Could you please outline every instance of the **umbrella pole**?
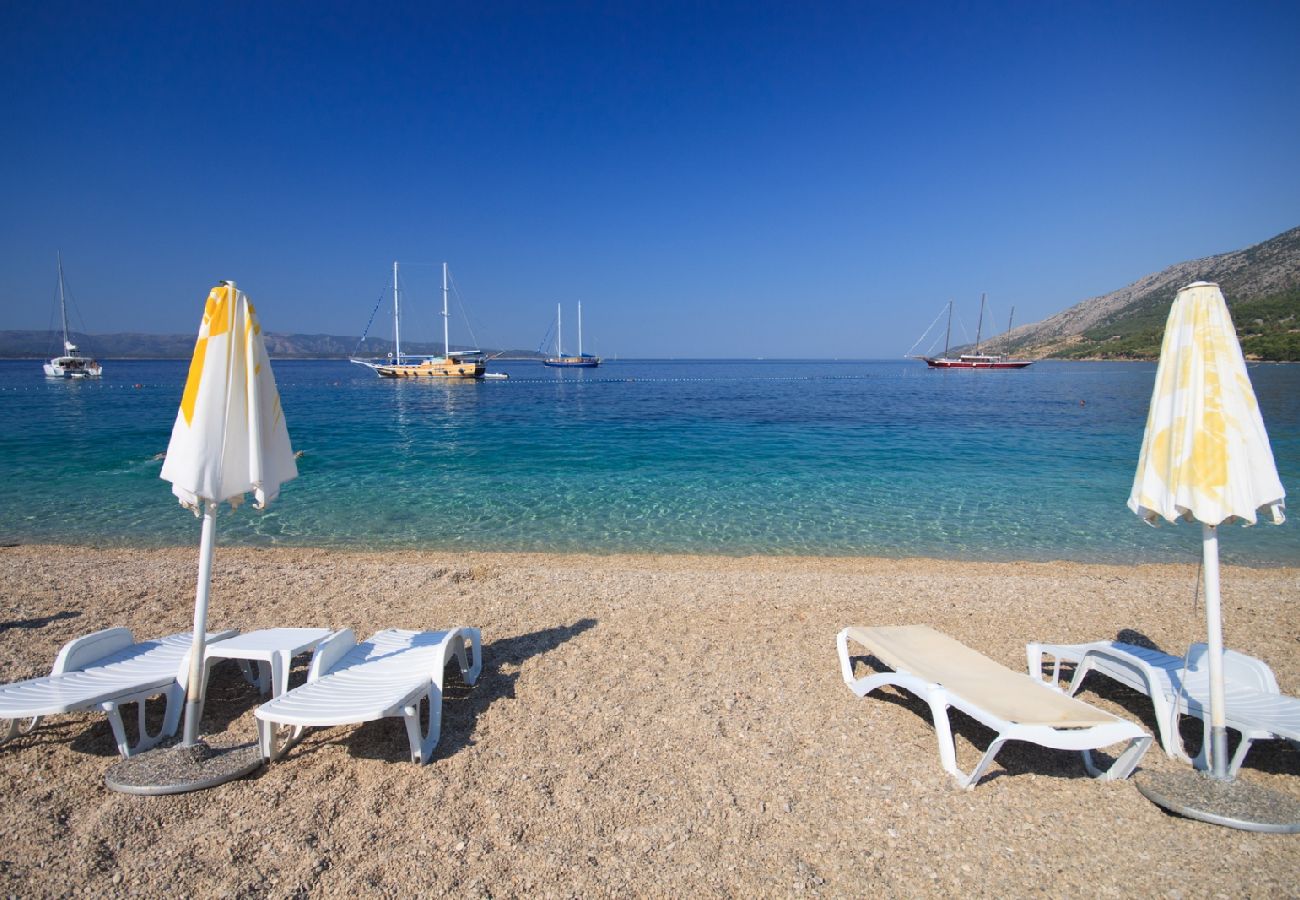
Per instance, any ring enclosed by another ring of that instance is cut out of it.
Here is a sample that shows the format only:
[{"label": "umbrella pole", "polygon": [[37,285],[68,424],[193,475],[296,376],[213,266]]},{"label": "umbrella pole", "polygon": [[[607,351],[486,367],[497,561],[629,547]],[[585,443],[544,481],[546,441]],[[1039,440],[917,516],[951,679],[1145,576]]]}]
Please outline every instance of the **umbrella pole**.
[{"label": "umbrella pole", "polygon": [[197,743],[205,686],[204,670],[205,642],[210,589],[217,504],[204,499],[204,507],[196,598],[192,648],[190,654],[184,729],[182,746],[191,747]]},{"label": "umbrella pole", "polygon": [[1204,589],[1207,619],[1211,725],[1209,738],[1210,776],[1219,780],[1228,780],[1227,759],[1226,701],[1224,693],[1222,621],[1220,595],[1219,555],[1216,526],[1203,523],[1203,555],[1205,574]]}]

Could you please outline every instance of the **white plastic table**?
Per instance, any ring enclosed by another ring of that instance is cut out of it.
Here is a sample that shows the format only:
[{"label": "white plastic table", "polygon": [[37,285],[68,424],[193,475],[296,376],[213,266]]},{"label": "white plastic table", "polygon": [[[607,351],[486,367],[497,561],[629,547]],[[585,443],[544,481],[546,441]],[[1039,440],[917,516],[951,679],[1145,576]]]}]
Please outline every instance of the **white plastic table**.
[{"label": "white plastic table", "polygon": [[265,694],[269,688],[273,699],[286,692],[292,658],[301,653],[314,650],[318,643],[332,632],[328,628],[273,628],[238,634],[234,637],[207,645],[205,649],[205,684],[212,665],[222,659],[239,660],[243,666],[253,662],[259,663],[256,678],[248,678]]}]

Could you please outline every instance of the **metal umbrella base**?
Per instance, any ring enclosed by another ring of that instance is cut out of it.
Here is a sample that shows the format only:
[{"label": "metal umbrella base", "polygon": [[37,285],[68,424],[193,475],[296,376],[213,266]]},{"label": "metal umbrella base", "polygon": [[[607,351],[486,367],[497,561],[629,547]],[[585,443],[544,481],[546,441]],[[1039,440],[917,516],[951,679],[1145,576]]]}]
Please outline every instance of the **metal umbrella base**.
[{"label": "metal umbrella base", "polygon": [[1144,771],[1133,778],[1138,789],[1148,800],[1174,814],[1214,824],[1250,831],[1285,833],[1300,833],[1300,803],[1291,797],[1241,780],[1220,781],[1194,769],[1164,772]]},{"label": "metal umbrella base", "polygon": [[108,769],[105,775],[106,786],[115,791],[144,795],[161,795],[204,790],[250,774],[263,765],[260,749],[256,742],[228,747],[213,747],[200,740],[190,748],[179,745],[157,748],[117,762]]}]

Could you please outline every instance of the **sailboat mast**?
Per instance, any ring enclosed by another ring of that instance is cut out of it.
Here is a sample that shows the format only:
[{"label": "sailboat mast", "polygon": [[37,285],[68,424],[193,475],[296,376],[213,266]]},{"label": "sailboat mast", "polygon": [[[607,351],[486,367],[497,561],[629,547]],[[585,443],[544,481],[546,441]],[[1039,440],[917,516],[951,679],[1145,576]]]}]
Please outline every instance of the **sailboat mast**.
[{"label": "sailboat mast", "polygon": [[443,309],[442,314],[444,321],[444,359],[450,359],[449,344],[449,320],[448,297],[448,269],[447,264],[444,260],[442,267],[442,272],[443,280],[442,284],[443,300]]},{"label": "sailboat mast", "polygon": [[578,313],[578,356],[582,357],[582,330],[581,307],[581,302],[579,301],[577,305]]},{"label": "sailboat mast", "polygon": [[394,354],[395,362],[400,365],[401,361],[400,342],[400,306],[399,291],[398,268],[398,261],[394,261],[393,266],[394,319],[394,343],[395,347]]},{"label": "sailboat mast", "polygon": [[1014,320],[1014,314],[1015,308],[1013,305],[1010,312],[1007,331],[1010,332],[1012,328],[1012,324]]},{"label": "sailboat mast", "polygon": [[986,293],[981,293],[981,303],[979,321],[977,325],[977,335],[975,347],[975,355],[979,355],[980,343],[982,328],[982,319],[984,314]]},{"label": "sailboat mast", "polygon": [[948,313],[947,329],[945,337],[945,343],[944,358],[948,357],[949,351],[951,327],[951,322],[953,310],[953,300],[950,299]]},{"label": "sailboat mast", "polygon": [[561,304],[557,302],[557,324],[556,355],[558,358],[563,356],[562,347],[562,319]]},{"label": "sailboat mast", "polygon": [[59,293],[63,337],[64,353],[69,353],[68,346],[70,342],[69,339],[66,311],[64,280],[60,250],[58,257]]}]

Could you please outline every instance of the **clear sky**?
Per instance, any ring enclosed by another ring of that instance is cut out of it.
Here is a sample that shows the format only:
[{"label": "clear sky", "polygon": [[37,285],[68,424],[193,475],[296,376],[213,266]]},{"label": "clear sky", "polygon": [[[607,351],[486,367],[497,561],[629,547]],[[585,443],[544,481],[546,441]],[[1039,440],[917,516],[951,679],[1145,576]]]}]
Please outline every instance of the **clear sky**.
[{"label": "clear sky", "polygon": [[[436,269],[416,264],[448,261],[481,346],[536,348],[562,300],[567,331],[582,300],[587,351],[626,357],[896,357],[908,349],[951,297],[970,330],[984,290],[997,323],[1034,321],[1177,261],[1243,247],[1300,224],[1300,3],[1085,2],[635,3],[101,3],[13,0],[0,4],[0,111],[0,329],[50,327],[59,250],[86,331],[194,332],[207,289],[220,277],[239,281],[272,331],[359,335],[399,259],[416,303],[403,334],[433,338]],[[468,337],[458,314],[452,342]],[[375,332],[392,333],[382,311]]]}]

